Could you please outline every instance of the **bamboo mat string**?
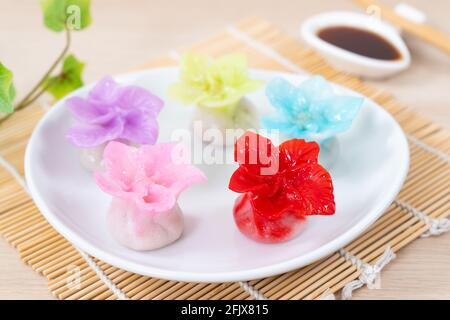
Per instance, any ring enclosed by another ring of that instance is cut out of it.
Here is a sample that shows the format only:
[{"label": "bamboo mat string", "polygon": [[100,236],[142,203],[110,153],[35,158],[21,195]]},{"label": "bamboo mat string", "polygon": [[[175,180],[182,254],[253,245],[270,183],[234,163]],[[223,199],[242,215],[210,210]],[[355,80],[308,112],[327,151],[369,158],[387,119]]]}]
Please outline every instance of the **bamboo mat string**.
[{"label": "bamboo mat string", "polygon": [[389,245],[374,265],[368,264],[344,249],[339,249],[339,254],[346,260],[351,262],[355,266],[362,271],[358,279],[352,281],[345,285],[341,293],[341,297],[344,301],[352,298],[352,292],[356,289],[360,288],[365,285],[370,289],[379,289],[381,282],[381,276],[380,274],[382,270],[389,262],[393,260],[396,256],[392,250]]},{"label": "bamboo mat string", "polygon": [[100,280],[115,294],[119,301],[120,300],[129,300],[129,299],[125,293],[117,287],[111,279],[107,276],[96,262],[92,259],[90,255],[89,255],[83,251],[77,248],[76,248],[80,254],[88,264],[90,268],[94,271]]},{"label": "bamboo mat string", "polygon": [[12,164],[10,164],[0,153],[0,166],[2,166],[6,171],[10,173],[23,189],[29,194],[29,191],[25,180]]},{"label": "bamboo mat string", "polygon": [[271,48],[256,40],[250,36],[242,32],[234,26],[228,26],[226,29],[227,33],[228,33],[235,38],[245,43],[250,47],[260,52],[269,57],[283,66],[289,70],[298,73],[305,73],[305,71],[296,64],[288,59],[287,59]]},{"label": "bamboo mat string", "polygon": [[421,148],[427,151],[428,152],[433,154],[444,161],[448,163],[450,163],[450,156],[441,151],[436,149],[421,141],[413,136],[409,134],[407,136],[408,140],[416,145]]},{"label": "bamboo mat string", "polygon": [[267,298],[261,293],[247,282],[245,281],[240,281],[239,283],[240,287],[248,293],[250,294],[250,296],[256,300],[267,300]]},{"label": "bamboo mat string", "polygon": [[394,200],[394,204],[399,207],[407,211],[412,215],[423,221],[429,228],[429,229],[422,234],[421,237],[437,236],[449,231],[450,231],[450,219],[446,218],[442,218],[438,219],[434,218],[431,218],[427,215],[416,208],[413,207],[407,203],[403,201],[398,200]]}]

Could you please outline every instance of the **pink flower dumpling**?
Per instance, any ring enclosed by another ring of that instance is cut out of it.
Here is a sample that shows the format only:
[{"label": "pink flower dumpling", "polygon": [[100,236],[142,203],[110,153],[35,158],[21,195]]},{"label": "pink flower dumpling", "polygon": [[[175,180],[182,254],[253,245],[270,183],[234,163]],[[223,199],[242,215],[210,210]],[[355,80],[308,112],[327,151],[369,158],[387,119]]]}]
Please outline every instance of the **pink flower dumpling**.
[{"label": "pink flower dumpling", "polygon": [[95,179],[100,188],[105,192],[114,196],[108,212],[108,227],[113,237],[123,245],[135,250],[153,250],[167,245],[178,239],[182,233],[183,227],[183,219],[181,210],[177,202],[178,197],[183,190],[195,183],[206,181],[205,175],[198,169],[188,163],[185,150],[180,144],[170,143],[163,143],[155,145],[145,145],[137,148],[113,141],[106,145],[103,156],[104,171],[95,173]]}]

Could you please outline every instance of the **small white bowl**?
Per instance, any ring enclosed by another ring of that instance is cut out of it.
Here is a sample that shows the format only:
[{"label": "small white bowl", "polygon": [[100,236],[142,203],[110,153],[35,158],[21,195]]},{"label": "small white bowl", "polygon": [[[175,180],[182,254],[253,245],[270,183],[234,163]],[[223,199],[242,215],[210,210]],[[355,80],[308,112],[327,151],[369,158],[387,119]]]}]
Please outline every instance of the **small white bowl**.
[{"label": "small white bowl", "polygon": [[[301,30],[301,34],[306,43],[323,55],[329,63],[342,70],[368,78],[385,78],[408,68],[411,61],[409,50],[400,36],[398,31],[390,25],[374,17],[363,14],[345,11],[333,11],[314,16],[306,20],[302,25]],[[378,35],[389,42],[397,49],[401,56],[398,60],[383,60],[366,57],[338,47],[327,42],[318,37],[318,33],[321,29],[340,26],[352,27],[369,31]]]}]

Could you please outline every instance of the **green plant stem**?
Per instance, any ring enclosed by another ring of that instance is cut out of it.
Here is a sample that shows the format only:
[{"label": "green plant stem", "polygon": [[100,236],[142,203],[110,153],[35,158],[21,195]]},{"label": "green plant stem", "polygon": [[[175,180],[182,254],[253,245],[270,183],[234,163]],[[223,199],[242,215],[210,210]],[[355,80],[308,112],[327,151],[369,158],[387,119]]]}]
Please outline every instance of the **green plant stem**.
[{"label": "green plant stem", "polygon": [[[71,43],[71,36],[70,29],[66,27],[65,30],[66,38],[66,42],[64,47],[62,51],[47,71],[35,86],[31,90],[15,107],[13,112],[21,110],[28,106],[32,103],[36,101],[48,88],[48,86],[41,88],[43,84],[63,59],[67,53],[70,47]],[[2,123],[12,116],[15,113],[12,113],[0,119],[0,124]]]},{"label": "green plant stem", "polygon": [[31,105],[34,102],[45,92],[46,92],[49,87],[51,87],[51,85],[50,84],[46,84],[46,85],[41,87],[41,88],[33,97],[28,100],[26,105],[25,106]]},{"label": "green plant stem", "polygon": [[17,108],[22,108],[27,105],[29,104],[30,99],[35,100],[37,99],[35,98],[31,98],[32,95],[42,86],[43,82],[47,79],[62,60],[64,58],[68,51],[70,47],[71,43],[71,36],[70,29],[66,27],[65,29],[66,39],[66,43],[62,51],[57,58],[44,75],[39,81],[25,97],[17,105],[16,110],[21,110]]}]

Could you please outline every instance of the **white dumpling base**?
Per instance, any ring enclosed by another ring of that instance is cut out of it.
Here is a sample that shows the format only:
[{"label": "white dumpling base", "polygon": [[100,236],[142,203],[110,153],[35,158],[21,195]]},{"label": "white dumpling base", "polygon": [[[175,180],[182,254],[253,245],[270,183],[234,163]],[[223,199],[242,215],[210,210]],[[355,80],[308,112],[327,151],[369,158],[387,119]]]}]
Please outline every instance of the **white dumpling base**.
[{"label": "white dumpling base", "polygon": [[[103,169],[103,156],[104,150],[109,141],[95,147],[89,148],[80,148],[79,153],[80,162],[85,169],[91,172],[99,171]],[[126,144],[130,146],[139,147],[139,144],[131,143],[125,140],[118,139],[113,141],[117,141]]]},{"label": "white dumpling base", "polygon": [[79,155],[80,161],[80,162],[85,169],[91,172],[100,170],[102,166],[102,164],[103,152],[106,146],[106,143],[105,143],[98,146],[91,148],[86,148],[80,149]]},{"label": "white dumpling base", "polygon": [[157,249],[166,246],[175,241],[181,236],[184,226],[182,212],[177,203],[173,208],[167,211],[155,213],[151,213],[141,212],[133,205],[120,199],[114,198],[111,203],[107,217],[107,223],[110,233],[114,239],[124,246],[137,251],[144,251]]},{"label": "white dumpling base", "polygon": [[[242,98],[238,103],[234,112],[234,114],[230,115],[222,111],[218,111],[212,108],[197,107],[193,113],[192,126],[194,132],[203,142],[212,144],[218,146],[225,146],[234,145],[235,137],[232,136],[227,138],[227,130],[242,130],[234,135],[238,137],[237,138],[247,130],[257,128],[259,120],[255,107],[248,99]],[[201,130],[197,130],[197,123],[201,123]]]}]

